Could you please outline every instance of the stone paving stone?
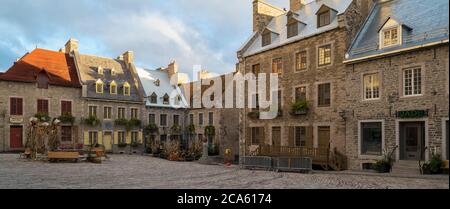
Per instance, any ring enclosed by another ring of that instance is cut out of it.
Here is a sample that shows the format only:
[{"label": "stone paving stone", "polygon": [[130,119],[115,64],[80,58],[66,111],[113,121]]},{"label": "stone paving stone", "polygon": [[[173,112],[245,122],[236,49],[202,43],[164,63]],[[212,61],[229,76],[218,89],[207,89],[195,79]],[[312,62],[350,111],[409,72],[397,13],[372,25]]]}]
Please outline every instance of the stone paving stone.
[{"label": "stone paving stone", "polygon": [[19,154],[0,154],[0,189],[45,188],[55,189],[60,188],[72,188],[76,189],[87,188],[112,189],[130,188],[135,189],[181,189],[294,189],[398,189],[449,189],[449,179],[420,179],[378,176],[354,175],[322,172],[314,174],[283,173],[249,170],[241,170],[235,166],[230,168],[219,166],[204,165],[193,162],[172,162],[147,156],[125,155],[112,155],[110,159],[105,161],[101,164],[83,163],[55,163],[39,162],[17,159]]}]

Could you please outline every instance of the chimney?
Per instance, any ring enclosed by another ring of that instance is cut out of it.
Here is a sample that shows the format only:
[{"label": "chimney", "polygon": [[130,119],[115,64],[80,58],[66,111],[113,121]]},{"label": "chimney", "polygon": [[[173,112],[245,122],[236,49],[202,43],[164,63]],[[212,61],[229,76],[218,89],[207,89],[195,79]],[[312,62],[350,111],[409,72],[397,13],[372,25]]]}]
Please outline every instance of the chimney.
[{"label": "chimney", "polygon": [[78,51],[78,42],[79,44],[78,40],[72,38],[71,37],[65,45],[65,53],[70,53],[76,51],[74,52]]},{"label": "chimney", "polygon": [[290,0],[290,11],[294,11],[295,12],[301,9],[302,6],[305,5],[305,0]]},{"label": "chimney", "polygon": [[123,56],[123,60],[127,63],[130,64],[134,62],[134,56],[132,51],[128,51],[126,52],[121,56]]},{"label": "chimney", "polygon": [[269,24],[273,17],[281,15],[285,13],[283,9],[276,7],[267,3],[263,0],[254,0],[253,3],[253,32],[259,31],[261,30]]}]

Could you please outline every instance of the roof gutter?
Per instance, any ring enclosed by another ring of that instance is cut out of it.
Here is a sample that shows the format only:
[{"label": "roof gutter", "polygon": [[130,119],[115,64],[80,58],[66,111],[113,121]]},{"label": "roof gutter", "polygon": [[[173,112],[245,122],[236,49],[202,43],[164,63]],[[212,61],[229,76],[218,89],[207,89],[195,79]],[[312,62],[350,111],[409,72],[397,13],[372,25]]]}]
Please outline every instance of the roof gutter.
[{"label": "roof gutter", "polygon": [[367,56],[359,58],[354,59],[346,60],[342,63],[347,64],[352,64],[365,61],[366,60],[370,59],[379,58],[392,55],[398,54],[403,52],[410,51],[418,49],[423,48],[434,46],[442,44],[449,43],[449,39],[447,39],[445,40],[440,41],[424,44],[420,45],[392,51],[374,55]]}]

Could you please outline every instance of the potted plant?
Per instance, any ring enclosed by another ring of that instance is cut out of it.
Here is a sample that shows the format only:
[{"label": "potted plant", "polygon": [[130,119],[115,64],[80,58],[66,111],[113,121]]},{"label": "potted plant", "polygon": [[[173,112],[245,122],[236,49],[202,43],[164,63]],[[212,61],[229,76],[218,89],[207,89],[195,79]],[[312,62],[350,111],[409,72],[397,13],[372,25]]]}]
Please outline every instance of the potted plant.
[{"label": "potted plant", "polygon": [[150,134],[157,134],[159,131],[159,129],[157,125],[155,124],[150,124],[144,128],[144,130],[147,135]]},{"label": "potted plant", "polygon": [[100,124],[100,120],[95,116],[89,116],[88,118],[83,120],[86,125],[95,126],[99,125]]},{"label": "potted plant", "polygon": [[51,119],[48,114],[49,113],[39,112],[35,114],[34,117],[38,119],[41,122],[49,122]]},{"label": "potted plant", "polygon": [[443,163],[443,162],[440,155],[439,154],[435,154],[433,153],[432,157],[429,161],[422,165],[421,170],[422,174],[429,174],[427,175],[434,174],[439,174],[443,173],[442,167]]},{"label": "potted plant", "polygon": [[186,128],[187,133],[191,134],[195,134],[195,131],[196,129],[194,124],[189,124]]},{"label": "potted plant", "polygon": [[306,115],[308,111],[309,110],[307,101],[305,100],[299,100],[292,104],[291,108],[292,110],[292,114],[295,115]]},{"label": "potted plant", "polygon": [[393,155],[397,147],[395,147],[390,153],[388,150],[384,150],[383,153],[384,153],[382,159],[376,161],[374,165],[373,164],[373,169],[380,173],[389,173],[392,171],[392,167],[394,163]]},{"label": "potted plant", "polygon": [[57,118],[63,123],[70,124],[74,124],[75,120],[75,116],[74,118],[71,113],[63,113],[62,115]]}]

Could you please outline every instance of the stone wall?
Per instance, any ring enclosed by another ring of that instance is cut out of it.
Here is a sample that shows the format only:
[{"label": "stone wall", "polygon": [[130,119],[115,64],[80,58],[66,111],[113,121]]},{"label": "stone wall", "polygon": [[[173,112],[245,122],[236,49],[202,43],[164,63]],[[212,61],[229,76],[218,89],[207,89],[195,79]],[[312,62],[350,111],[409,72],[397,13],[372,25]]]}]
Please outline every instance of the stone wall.
[{"label": "stone wall", "polygon": [[[448,44],[439,46],[379,59],[375,59],[355,64],[348,65],[346,69],[347,78],[345,82],[346,96],[346,110],[348,111],[347,134],[347,155],[349,159],[351,169],[362,169],[362,163],[373,163],[379,156],[360,156],[359,149],[359,137],[358,122],[366,120],[380,120],[384,121],[384,139],[386,147],[392,148],[397,145],[398,132],[397,127],[400,119],[395,116],[396,111],[421,110],[429,110],[429,116],[411,120],[425,121],[427,127],[426,132],[428,144],[424,145],[430,148],[437,147],[438,153],[441,153],[444,136],[442,123],[446,118],[448,121],[449,101],[448,87],[449,51]],[[417,66],[422,67],[424,89],[423,96],[412,97],[408,98],[402,96],[402,69]],[[381,96],[379,100],[371,101],[363,101],[363,91],[362,77],[364,73],[378,72],[381,76]],[[429,149],[425,155],[429,158]],[[398,159],[398,152],[395,157]]]}]

